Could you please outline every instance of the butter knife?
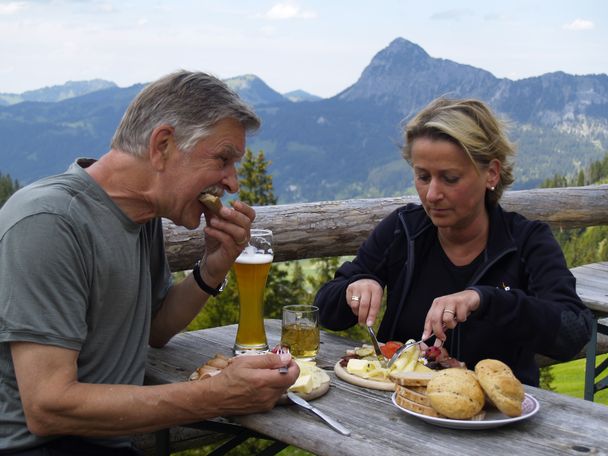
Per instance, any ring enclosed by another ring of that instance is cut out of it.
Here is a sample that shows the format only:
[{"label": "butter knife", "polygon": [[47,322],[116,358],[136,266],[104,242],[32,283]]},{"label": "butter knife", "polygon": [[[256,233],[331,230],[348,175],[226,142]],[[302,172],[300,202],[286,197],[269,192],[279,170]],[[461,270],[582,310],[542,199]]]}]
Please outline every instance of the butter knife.
[{"label": "butter knife", "polygon": [[287,395],[290,400],[296,404],[312,412],[322,419],[330,426],[335,430],[343,435],[350,436],[351,431],[346,428],[338,422],[321,411],[293,392],[291,391],[287,391]]},{"label": "butter knife", "polygon": [[385,356],[383,354],[381,350],[373,328],[371,326],[367,326],[367,329],[371,338],[375,353],[381,365],[381,367],[387,367],[387,360]]}]

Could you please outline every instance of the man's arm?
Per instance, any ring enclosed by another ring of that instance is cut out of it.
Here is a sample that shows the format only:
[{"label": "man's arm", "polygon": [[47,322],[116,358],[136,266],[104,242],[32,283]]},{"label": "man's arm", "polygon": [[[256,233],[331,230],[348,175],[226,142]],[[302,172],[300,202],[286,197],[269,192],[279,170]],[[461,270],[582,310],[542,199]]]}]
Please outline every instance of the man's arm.
[{"label": "man's arm", "polygon": [[[284,391],[295,381],[299,372],[297,365],[288,358],[272,354],[256,357],[242,357],[233,361],[221,374],[205,380],[154,386],[117,385],[80,383],[77,378],[77,351],[57,347],[26,342],[12,342],[11,349],[20,394],[29,430],[36,435],[118,436],[150,431],[218,416],[252,413],[271,409]],[[287,375],[278,373],[277,368],[289,362],[289,371]]]}]

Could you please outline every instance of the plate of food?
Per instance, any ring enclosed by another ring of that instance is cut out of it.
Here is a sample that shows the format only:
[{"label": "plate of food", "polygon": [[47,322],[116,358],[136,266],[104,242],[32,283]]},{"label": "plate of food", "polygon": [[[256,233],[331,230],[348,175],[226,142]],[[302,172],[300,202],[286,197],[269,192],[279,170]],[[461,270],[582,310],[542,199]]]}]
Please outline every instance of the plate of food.
[{"label": "plate of food", "polygon": [[[423,349],[418,345],[414,345],[404,351],[390,368],[383,367],[377,357],[372,346],[364,344],[351,350],[347,350],[346,354],[335,364],[334,369],[336,376],[342,380],[357,386],[387,391],[394,391],[396,386],[395,379],[402,375],[427,377],[432,376],[435,371],[449,367],[464,367],[462,363],[450,357],[444,348],[430,347]],[[380,346],[385,358],[389,359],[402,344],[401,342],[391,341]]]},{"label": "plate of food", "polygon": [[473,371],[460,368],[451,368],[438,372],[428,380],[423,381],[411,379],[404,375],[399,379],[392,397],[393,404],[404,412],[436,426],[457,429],[488,429],[527,419],[536,414],[540,408],[538,401],[531,395],[524,392],[523,386],[506,365],[498,360],[487,359],[479,362]]},{"label": "plate of food", "polygon": [[464,420],[460,420],[430,416],[422,413],[418,413],[400,406],[396,399],[397,393],[392,394],[392,401],[395,406],[406,413],[434,425],[447,428],[476,430],[492,428],[501,426],[527,419],[537,413],[540,408],[538,401],[531,395],[525,392],[525,397],[522,403],[522,415],[515,417],[509,417],[496,410],[486,411],[485,415],[480,416],[476,419]]},{"label": "plate of food", "polygon": [[[300,369],[300,373],[295,383],[288,389],[308,401],[313,400],[324,395],[328,392],[330,383],[330,378],[328,374],[318,367],[314,361],[303,361],[294,359]],[[190,375],[189,380],[203,380],[218,374],[230,363],[232,358],[217,353],[214,357],[208,360]],[[284,404],[290,403],[285,394],[278,402]]]}]

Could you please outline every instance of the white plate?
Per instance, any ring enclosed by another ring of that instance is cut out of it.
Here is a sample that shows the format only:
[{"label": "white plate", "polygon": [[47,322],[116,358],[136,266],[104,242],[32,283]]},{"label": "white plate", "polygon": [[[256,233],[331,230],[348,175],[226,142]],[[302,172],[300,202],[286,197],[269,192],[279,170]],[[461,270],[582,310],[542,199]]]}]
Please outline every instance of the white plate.
[{"label": "white plate", "polygon": [[522,415],[515,417],[509,417],[503,414],[499,411],[495,409],[487,411],[483,420],[478,421],[449,419],[445,418],[439,418],[423,415],[409,410],[399,406],[396,402],[395,397],[397,393],[393,393],[392,397],[392,401],[395,406],[404,412],[419,418],[431,424],[442,427],[456,429],[485,429],[497,427],[529,418],[538,412],[540,407],[538,401],[532,396],[526,393],[522,405]]}]

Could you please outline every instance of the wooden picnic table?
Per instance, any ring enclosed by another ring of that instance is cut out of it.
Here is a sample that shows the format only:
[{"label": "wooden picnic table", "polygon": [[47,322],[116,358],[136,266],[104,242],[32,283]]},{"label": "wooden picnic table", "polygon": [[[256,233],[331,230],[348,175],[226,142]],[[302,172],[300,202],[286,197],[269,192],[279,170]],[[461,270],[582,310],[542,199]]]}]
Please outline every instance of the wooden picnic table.
[{"label": "wooden picnic table", "polygon": [[[500,427],[482,430],[458,430],[441,428],[427,423],[396,408],[391,401],[391,393],[354,386],[337,378],[333,372],[334,363],[356,342],[322,330],[320,352],[316,364],[326,370],[331,378],[330,388],[327,394],[313,401],[315,406],[336,419],[353,432],[348,438],[334,431],[315,416],[296,406],[290,405],[279,405],[269,412],[229,418],[219,421],[267,436],[280,443],[278,450],[289,444],[319,455],[350,456],[379,454],[383,456],[410,454],[455,455],[504,455],[608,454],[608,439],[605,431],[608,420],[608,406],[526,386],[526,392],[538,400],[540,408],[537,414],[527,419]],[[237,329],[236,325],[182,333],[173,338],[165,348],[149,350],[146,383],[157,384],[187,381],[191,372],[216,354],[230,355]],[[280,320],[266,320],[266,329],[269,345],[274,345],[280,340]]]},{"label": "wooden picnic table", "polygon": [[595,393],[608,387],[608,375],[600,377],[608,368],[608,358],[596,366],[596,361],[598,350],[599,335],[608,336],[608,299],[608,262],[599,262],[580,266],[570,269],[576,278],[576,285],[577,293],[590,310],[595,314],[596,318],[593,322],[591,339],[587,345],[586,352],[585,385],[584,398],[593,402]]}]

